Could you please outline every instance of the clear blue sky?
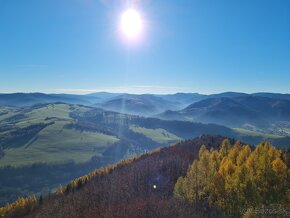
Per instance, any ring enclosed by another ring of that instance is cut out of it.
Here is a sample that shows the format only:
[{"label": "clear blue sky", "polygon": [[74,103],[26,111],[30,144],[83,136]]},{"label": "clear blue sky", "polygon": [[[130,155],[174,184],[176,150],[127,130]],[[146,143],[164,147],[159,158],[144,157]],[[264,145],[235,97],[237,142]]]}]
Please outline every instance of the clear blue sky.
[{"label": "clear blue sky", "polygon": [[118,31],[120,14],[125,10],[127,1],[121,0],[0,0],[0,92],[68,92],[79,93],[102,90],[111,91],[170,93],[177,91],[209,93],[228,91],[257,92],[262,91],[290,93],[290,0],[144,0],[134,1],[136,7],[142,14],[146,26],[143,40],[133,45],[125,42]]}]

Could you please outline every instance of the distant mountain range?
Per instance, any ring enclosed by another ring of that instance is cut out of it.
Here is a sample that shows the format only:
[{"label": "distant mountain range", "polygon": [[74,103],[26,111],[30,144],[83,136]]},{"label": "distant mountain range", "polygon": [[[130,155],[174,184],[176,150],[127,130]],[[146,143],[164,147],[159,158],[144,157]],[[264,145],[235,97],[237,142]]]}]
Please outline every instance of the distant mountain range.
[{"label": "distant mountain range", "polygon": [[106,108],[107,107],[111,108],[114,110],[120,111],[121,104],[125,101],[127,103],[127,107],[129,111],[135,108],[140,109],[140,114],[143,111],[148,114],[153,114],[157,111],[159,112],[164,109],[181,109],[187,106],[192,103],[206,98],[206,96],[195,93],[179,93],[167,95],[141,94],[113,93],[101,92],[84,95],[62,94],[27,93],[22,93],[0,94],[0,106],[14,106],[18,107],[27,106],[31,106],[35,104],[50,103],[54,103],[58,102],[67,103],[89,105],[95,105]]},{"label": "distant mountain range", "polygon": [[225,92],[223,93],[206,95],[197,93],[184,93],[166,94],[162,95],[158,94],[139,94],[117,93],[101,92],[93,93],[84,95],[66,94],[55,94],[33,93],[22,93],[0,94],[0,106],[30,106],[35,104],[46,103],[56,103],[54,102],[73,103],[85,104],[91,105],[99,103],[101,105],[107,106],[111,101],[115,101],[118,106],[118,99],[133,99],[138,100],[129,103],[135,105],[141,104],[138,101],[144,101],[144,107],[149,107],[145,104],[147,103],[151,104],[161,100],[160,104],[166,103],[163,107],[169,109],[172,107],[180,108],[181,109],[186,107],[193,103],[203,100],[211,98],[230,98],[250,96],[265,97],[276,99],[290,100],[290,94],[270,93],[257,93],[251,94],[232,92]]},{"label": "distant mountain range", "polygon": [[228,92],[216,94],[206,95],[195,93],[180,93],[163,95],[147,94],[138,94],[116,93],[100,92],[85,95],[59,94],[27,93],[0,94],[0,106],[11,106],[18,107],[31,106],[37,104],[63,102],[61,103],[77,104],[98,107],[106,110],[149,117],[156,117],[171,120],[182,120],[209,123],[215,123],[232,127],[238,127],[248,124],[260,127],[266,126],[276,122],[290,122],[290,94],[270,93],[257,93],[251,94],[232,92]]},{"label": "distant mountain range", "polygon": [[226,97],[210,98],[196,102],[181,110],[177,111],[171,111],[169,110],[161,114],[160,117],[166,119],[186,120],[191,121],[207,123],[215,123],[232,127],[240,126],[246,124],[262,127],[270,125],[274,122],[285,121],[290,122],[290,101],[282,99],[265,97],[261,97],[261,95],[246,95],[230,98]]}]

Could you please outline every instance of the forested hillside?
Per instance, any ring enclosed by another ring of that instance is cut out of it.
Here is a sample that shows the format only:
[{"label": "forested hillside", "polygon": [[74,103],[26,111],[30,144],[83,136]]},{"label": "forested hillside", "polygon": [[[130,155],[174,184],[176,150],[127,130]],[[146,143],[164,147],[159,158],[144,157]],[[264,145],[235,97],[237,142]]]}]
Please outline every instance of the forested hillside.
[{"label": "forested hillside", "polygon": [[275,216],[285,216],[289,210],[289,153],[277,149],[268,143],[262,143],[255,148],[239,142],[221,137],[204,136],[178,143],[176,145],[156,150],[137,157],[122,161],[117,164],[100,169],[73,181],[64,187],[59,187],[56,192],[46,197],[42,196],[38,200],[33,196],[2,208],[0,212],[4,217],[17,217],[25,215],[29,217],[230,217],[254,217],[250,214],[264,217],[260,208],[270,208],[275,212]]}]

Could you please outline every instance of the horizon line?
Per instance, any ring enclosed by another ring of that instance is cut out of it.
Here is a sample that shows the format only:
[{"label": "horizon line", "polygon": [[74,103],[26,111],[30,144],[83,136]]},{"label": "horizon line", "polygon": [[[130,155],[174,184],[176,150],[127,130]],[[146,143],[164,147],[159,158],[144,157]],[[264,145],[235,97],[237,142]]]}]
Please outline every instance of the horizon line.
[{"label": "horizon line", "polygon": [[97,90],[95,91],[83,93],[69,92],[56,92],[34,91],[30,91],[24,92],[26,91],[4,92],[0,92],[0,95],[19,94],[36,94],[55,95],[87,95],[104,93],[113,94],[118,94],[143,95],[165,95],[184,94],[190,94],[209,95],[221,94],[230,93],[245,94],[250,95],[262,93],[276,94],[280,94],[285,95],[290,94],[290,93],[265,91],[249,92],[230,91],[216,92],[209,93],[195,92],[182,91],[172,92],[156,93],[152,92],[140,92],[136,93],[132,92],[121,92],[115,91],[101,90]]}]

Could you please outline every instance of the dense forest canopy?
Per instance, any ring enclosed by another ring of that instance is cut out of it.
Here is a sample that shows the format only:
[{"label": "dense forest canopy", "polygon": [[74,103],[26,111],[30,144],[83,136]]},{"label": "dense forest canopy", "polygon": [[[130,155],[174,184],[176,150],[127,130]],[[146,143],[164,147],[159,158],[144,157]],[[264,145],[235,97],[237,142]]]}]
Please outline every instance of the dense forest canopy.
[{"label": "dense forest canopy", "polygon": [[214,206],[223,210],[227,215],[241,215],[244,210],[256,208],[265,205],[270,205],[277,204],[289,206],[290,200],[289,178],[290,172],[287,166],[287,159],[285,155],[282,151],[277,149],[267,142],[260,144],[253,150],[247,145],[242,145],[238,141],[231,147],[230,142],[226,139],[219,150],[215,149],[208,150],[204,145],[200,148],[198,160],[194,160],[188,169],[187,176],[178,178],[174,191],[174,196],[178,199],[188,201],[194,203],[203,200]]}]

